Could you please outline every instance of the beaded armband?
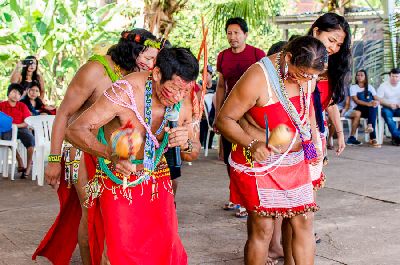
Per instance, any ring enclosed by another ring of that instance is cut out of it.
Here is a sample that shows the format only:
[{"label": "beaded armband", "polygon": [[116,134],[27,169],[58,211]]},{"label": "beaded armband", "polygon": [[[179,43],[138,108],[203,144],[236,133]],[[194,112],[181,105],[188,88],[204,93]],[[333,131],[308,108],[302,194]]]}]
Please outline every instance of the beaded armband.
[{"label": "beaded armband", "polygon": [[63,156],[59,155],[54,155],[50,154],[49,156],[48,154],[48,162],[51,163],[60,163],[61,161],[61,157]]}]

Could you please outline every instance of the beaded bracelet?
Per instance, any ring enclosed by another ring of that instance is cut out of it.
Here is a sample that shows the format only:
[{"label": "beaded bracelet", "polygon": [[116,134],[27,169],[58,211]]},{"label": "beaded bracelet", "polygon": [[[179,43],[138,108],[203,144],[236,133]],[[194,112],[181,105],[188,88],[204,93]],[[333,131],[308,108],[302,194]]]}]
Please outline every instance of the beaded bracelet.
[{"label": "beaded bracelet", "polygon": [[54,155],[50,154],[49,156],[48,154],[48,162],[51,163],[60,163],[61,161],[61,157],[63,156],[59,155]]},{"label": "beaded bracelet", "polygon": [[254,143],[255,144],[256,142],[260,142],[256,139],[253,139],[248,145],[246,148],[248,150],[250,150]]},{"label": "beaded bracelet", "polygon": [[342,131],[336,131],[337,134],[342,133],[344,132]]}]

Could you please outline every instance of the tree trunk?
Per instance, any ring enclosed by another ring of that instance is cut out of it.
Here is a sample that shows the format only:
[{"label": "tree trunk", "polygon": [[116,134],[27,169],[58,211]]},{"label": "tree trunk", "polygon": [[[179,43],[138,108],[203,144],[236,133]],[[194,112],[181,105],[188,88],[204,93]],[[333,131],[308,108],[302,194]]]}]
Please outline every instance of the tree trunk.
[{"label": "tree trunk", "polygon": [[167,36],[176,24],[176,22],[173,17],[178,12],[184,7],[188,0],[170,0],[166,1],[158,0],[149,0],[145,2],[145,6],[144,10],[145,18],[145,24],[152,33],[158,37],[163,36]]}]

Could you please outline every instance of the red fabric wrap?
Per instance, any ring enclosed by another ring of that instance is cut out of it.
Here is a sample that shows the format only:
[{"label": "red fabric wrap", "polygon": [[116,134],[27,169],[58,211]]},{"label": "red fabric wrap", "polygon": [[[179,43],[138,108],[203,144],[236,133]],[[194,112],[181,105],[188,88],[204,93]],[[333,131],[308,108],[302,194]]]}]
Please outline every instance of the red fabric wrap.
[{"label": "red fabric wrap", "polygon": [[[132,188],[127,188],[131,193],[132,203],[121,195],[118,189],[115,194],[105,187],[100,198],[93,201],[93,206],[88,209],[88,219],[89,243],[93,265],[100,263],[105,239],[107,247],[107,256],[111,264],[154,265],[187,265],[187,255],[178,235],[178,225],[174,202],[174,198],[169,189],[170,181],[169,173],[164,176],[156,179],[158,198],[152,199],[152,180]],[[109,188],[115,184],[109,178],[103,178],[104,186]],[[94,177],[95,167],[87,166],[89,175]],[[85,153],[85,161],[94,159]]]},{"label": "red fabric wrap", "polygon": [[333,91],[330,90],[328,80],[320,80],[318,83],[318,87],[320,94],[321,102],[323,111],[328,107],[332,99],[332,97]]},{"label": "red fabric wrap", "polygon": [[65,161],[63,156],[61,164],[62,169],[60,179],[60,184],[57,191],[60,204],[60,211],[55,221],[34,253],[31,259],[36,260],[36,256],[42,256],[47,258],[55,265],[69,265],[72,254],[76,247],[78,240],[78,230],[82,212],[78,196],[74,186],[68,189],[68,184],[65,180],[65,171],[64,169]]},{"label": "red fabric wrap", "polygon": [[[242,205],[249,211],[255,211],[261,215],[291,217],[305,212],[318,210],[313,197],[313,188],[310,173],[309,165],[304,162],[304,153],[289,153],[292,162],[283,166],[278,165],[260,175],[248,174],[232,169],[230,176],[230,184],[231,202]],[[295,128],[287,114],[279,102],[263,107],[254,107],[248,112],[261,128],[265,128],[264,119],[264,114],[268,115],[268,123],[270,131],[280,124],[286,124],[293,132]],[[245,156],[243,147],[238,146],[232,149],[231,158],[236,163],[250,166]],[[299,113],[300,107],[299,96],[291,97],[290,99]]]}]

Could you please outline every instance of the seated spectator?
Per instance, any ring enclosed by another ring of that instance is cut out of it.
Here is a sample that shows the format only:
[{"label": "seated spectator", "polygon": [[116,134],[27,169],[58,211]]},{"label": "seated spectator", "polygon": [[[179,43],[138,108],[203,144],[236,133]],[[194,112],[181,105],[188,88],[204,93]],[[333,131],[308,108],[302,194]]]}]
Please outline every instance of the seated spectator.
[{"label": "seated spectator", "polygon": [[400,125],[396,129],[396,124],[392,117],[400,117],[400,68],[395,68],[390,71],[389,76],[389,80],[381,84],[378,90],[378,96],[380,100],[382,107],[382,115],[387,125],[392,136],[392,144],[398,146],[400,145]]},{"label": "seated spectator", "polygon": [[346,143],[349,145],[358,145],[362,144],[354,136],[357,129],[359,125],[360,118],[368,118],[368,123],[367,128],[365,128],[365,132],[370,134],[370,138],[369,145],[372,147],[382,147],[378,143],[376,139],[376,126],[377,112],[379,103],[378,98],[376,94],[375,88],[368,84],[368,78],[367,74],[365,70],[359,70],[356,75],[355,84],[350,87],[350,97],[351,97],[349,109],[345,113],[345,117],[352,119],[352,124],[351,133]]},{"label": "seated spectator", "polygon": [[[32,163],[32,159],[35,143],[34,137],[31,131],[27,127],[28,125],[24,122],[25,118],[31,116],[30,112],[26,105],[20,102],[19,101],[23,92],[23,88],[18,84],[11,84],[8,88],[7,95],[9,99],[0,103],[0,111],[11,117],[12,117],[12,123],[17,125],[18,131],[17,138],[20,139],[23,144],[27,149],[27,164],[25,169],[21,158],[17,152],[18,172],[22,172],[21,178],[24,178],[31,173]],[[12,135],[12,131],[1,133],[0,138],[4,140],[11,140]]]},{"label": "seated spectator", "polygon": [[[205,109],[208,114],[208,118],[210,123],[210,125],[212,125],[214,121],[215,111],[215,105],[213,102],[213,98],[215,95],[216,88],[217,84],[217,82],[212,79],[213,71],[213,70],[212,66],[208,65],[207,68],[207,81],[206,85],[207,91],[204,99],[205,103]],[[200,142],[204,149],[206,148],[206,141],[208,130],[208,126],[204,111],[202,117],[200,124]],[[208,148],[212,148],[213,138],[215,134],[214,131],[210,132],[210,136],[208,144]],[[199,82],[201,87],[202,84],[202,80]]]},{"label": "seated spectator", "polygon": [[23,60],[18,62],[16,67],[12,73],[11,78],[11,83],[16,83],[20,84],[23,88],[23,92],[22,96],[25,96],[27,92],[27,89],[33,86],[33,82],[35,81],[39,83],[40,97],[43,101],[45,95],[44,84],[44,80],[38,72],[38,60],[33,56],[28,56]]},{"label": "seated spectator", "polygon": [[40,85],[38,82],[34,81],[32,83],[32,87],[28,88],[27,93],[20,101],[26,105],[33,116],[41,115],[45,114],[54,115],[56,111],[54,107],[48,106],[43,103],[39,96],[40,96],[40,88],[39,90]]}]

